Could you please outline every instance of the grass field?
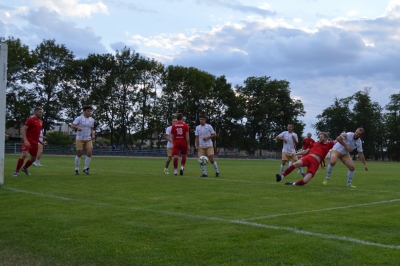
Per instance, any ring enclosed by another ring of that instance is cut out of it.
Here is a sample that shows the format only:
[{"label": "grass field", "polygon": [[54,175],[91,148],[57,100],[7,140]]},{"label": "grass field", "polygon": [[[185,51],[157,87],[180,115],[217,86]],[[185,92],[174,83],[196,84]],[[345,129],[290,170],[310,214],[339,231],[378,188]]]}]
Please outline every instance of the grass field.
[{"label": "grass field", "polygon": [[322,185],[326,170],[320,170],[311,182],[304,187],[284,186],[283,182],[300,180],[301,176],[295,172],[277,184],[275,177],[281,161],[217,159],[222,176],[215,179],[213,166],[207,165],[209,178],[200,178],[201,172],[196,160],[189,159],[183,176],[163,175],[164,159],[146,158],[93,157],[91,164],[91,175],[74,176],[73,157],[49,156],[44,155],[41,161],[43,167],[30,167],[31,175],[27,176],[21,172],[18,178],[12,177],[18,156],[8,155],[5,162],[5,185],[0,190],[1,213],[0,220],[0,265],[400,265],[400,183],[398,163],[369,162],[369,172],[364,171],[361,163],[356,162],[356,173],[353,183],[356,189],[346,187],[346,167],[338,163],[327,186]]}]

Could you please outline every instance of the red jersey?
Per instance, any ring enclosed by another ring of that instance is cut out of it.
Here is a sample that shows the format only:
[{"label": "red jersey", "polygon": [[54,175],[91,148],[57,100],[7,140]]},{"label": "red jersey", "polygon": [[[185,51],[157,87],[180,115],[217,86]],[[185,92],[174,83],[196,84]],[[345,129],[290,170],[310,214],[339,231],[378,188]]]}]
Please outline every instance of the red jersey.
[{"label": "red jersey", "polygon": [[39,119],[34,116],[27,119],[24,125],[28,127],[26,133],[26,137],[29,143],[34,144],[38,144],[43,122]]},{"label": "red jersey", "polygon": [[186,133],[189,132],[189,126],[185,123],[181,121],[179,121],[172,125],[171,132],[174,138],[173,141],[176,142],[183,142],[187,144],[186,141]]},{"label": "red jersey", "polygon": [[303,150],[308,150],[306,149],[311,148],[312,144],[316,142],[311,138],[309,140],[308,138],[304,138],[302,144],[303,146]]},{"label": "red jersey", "polygon": [[318,155],[323,161],[330,149],[334,146],[335,142],[331,141],[332,142],[319,143],[321,142],[315,142],[311,145],[309,154],[313,154]]}]

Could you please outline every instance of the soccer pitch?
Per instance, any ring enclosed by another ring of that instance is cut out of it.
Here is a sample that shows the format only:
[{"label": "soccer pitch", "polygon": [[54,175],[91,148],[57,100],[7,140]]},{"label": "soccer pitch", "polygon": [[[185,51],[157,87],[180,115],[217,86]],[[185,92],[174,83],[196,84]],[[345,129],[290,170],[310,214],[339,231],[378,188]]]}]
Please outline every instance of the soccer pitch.
[{"label": "soccer pitch", "polygon": [[200,178],[201,172],[196,159],[189,159],[183,176],[173,176],[171,162],[168,175],[163,174],[165,158],[93,157],[90,167],[91,175],[74,176],[74,156],[51,156],[44,154],[41,160],[43,167],[30,167],[31,176],[20,173],[19,177],[12,177],[18,156],[8,155],[5,162],[5,185],[0,190],[1,211],[0,244],[0,265],[400,265],[400,193],[399,164],[388,162],[368,162],[369,172],[365,171],[361,163],[356,161],[356,171],[353,183],[357,188],[346,187],[347,168],[342,163],[337,163],[327,186],[322,184],[327,169],[321,169],[309,184],[301,187],[283,185],[287,181],[296,181],[303,178],[295,171],[278,184],[274,179],[279,170],[280,160],[242,160],[216,159],[222,176],[216,179],[212,165],[207,164],[208,178]]}]

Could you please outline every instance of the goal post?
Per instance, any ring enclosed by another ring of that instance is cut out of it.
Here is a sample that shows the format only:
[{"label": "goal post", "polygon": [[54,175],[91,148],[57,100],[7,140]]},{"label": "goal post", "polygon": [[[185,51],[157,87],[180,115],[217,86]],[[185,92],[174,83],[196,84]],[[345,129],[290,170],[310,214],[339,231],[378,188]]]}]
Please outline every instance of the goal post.
[{"label": "goal post", "polygon": [[6,113],[6,95],[7,73],[7,67],[8,45],[5,43],[0,43],[0,186],[4,186],[4,175],[5,153],[5,135]]}]

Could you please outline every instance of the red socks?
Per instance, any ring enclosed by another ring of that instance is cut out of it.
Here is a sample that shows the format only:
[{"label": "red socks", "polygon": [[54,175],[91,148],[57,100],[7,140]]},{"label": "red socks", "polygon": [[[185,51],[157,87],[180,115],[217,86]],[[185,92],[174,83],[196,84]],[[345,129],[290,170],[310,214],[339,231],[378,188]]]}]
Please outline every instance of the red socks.
[{"label": "red socks", "polygon": [[183,168],[185,166],[186,160],[186,156],[182,156],[181,165]]},{"label": "red socks", "polygon": [[285,177],[289,174],[295,169],[294,165],[289,166],[283,173],[283,177],[284,175]]},{"label": "red socks", "polygon": [[27,160],[23,168],[25,169],[29,168],[32,164],[32,162],[29,158],[28,162]]},{"label": "red socks", "polygon": [[302,186],[306,184],[304,181],[305,180],[300,180],[296,182],[295,185],[298,186]]},{"label": "red socks", "polygon": [[24,159],[20,158],[19,157],[17,164],[17,166],[15,172],[19,172],[19,171],[22,166],[24,162]]},{"label": "red socks", "polygon": [[178,158],[174,158],[173,161],[174,159],[173,166],[174,164],[174,169],[175,171],[178,167]]}]

